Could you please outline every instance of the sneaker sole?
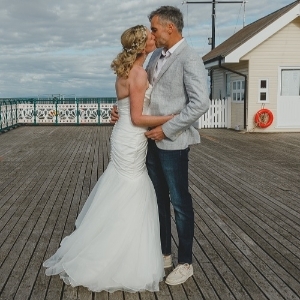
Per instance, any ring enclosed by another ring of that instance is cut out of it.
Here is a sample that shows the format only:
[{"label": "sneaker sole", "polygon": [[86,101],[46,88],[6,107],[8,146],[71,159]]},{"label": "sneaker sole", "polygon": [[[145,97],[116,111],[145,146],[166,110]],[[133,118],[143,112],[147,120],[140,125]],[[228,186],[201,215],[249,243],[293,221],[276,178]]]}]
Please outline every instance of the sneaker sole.
[{"label": "sneaker sole", "polygon": [[178,282],[174,283],[170,282],[168,282],[167,278],[165,281],[166,284],[174,286],[175,285],[183,284],[185,282],[191,277],[193,276],[193,272],[192,274],[185,279],[185,280]]},{"label": "sneaker sole", "polygon": [[174,265],[172,264],[168,265],[164,265],[165,270],[166,268],[170,268]]}]

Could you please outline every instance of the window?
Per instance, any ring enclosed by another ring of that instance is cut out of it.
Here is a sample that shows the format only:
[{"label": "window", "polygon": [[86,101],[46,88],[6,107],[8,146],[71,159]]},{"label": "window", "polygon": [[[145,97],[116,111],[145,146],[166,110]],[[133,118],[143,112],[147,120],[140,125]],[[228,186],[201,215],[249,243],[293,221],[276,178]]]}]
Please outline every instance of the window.
[{"label": "window", "polygon": [[265,103],[269,102],[269,84],[268,79],[260,79],[259,82],[259,89],[258,102],[261,103]]},{"label": "window", "polygon": [[300,94],[300,69],[282,69],[281,72],[281,96],[299,96]]},{"label": "window", "polygon": [[243,102],[244,100],[245,80],[240,80],[238,81],[233,81],[232,84],[232,100],[238,102]]}]

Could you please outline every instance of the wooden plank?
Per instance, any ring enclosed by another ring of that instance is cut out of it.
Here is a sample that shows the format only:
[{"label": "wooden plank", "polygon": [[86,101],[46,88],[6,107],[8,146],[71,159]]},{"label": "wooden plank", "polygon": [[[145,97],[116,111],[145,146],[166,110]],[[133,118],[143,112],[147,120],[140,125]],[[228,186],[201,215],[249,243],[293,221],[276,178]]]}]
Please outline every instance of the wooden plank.
[{"label": "wooden plank", "polygon": [[[230,216],[230,212],[227,212],[227,217],[220,219],[219,220],[218,216],[224,216],[224,212],[218,210],[217,206],[209,210],[210,215],[214,217],[215,222],[222,228],[222,236],[224,232],[231,238],[233,242],[248,258],[254,252],[258,256],[253,256],[250,260],[258,270],[267,277],[275,290],[277,285],[281,285],[287,295],[290,293],[292,293],[289,287],[285,286],[281,279],[278,278],[276,274],[280,273],[281,278],[290,281],[291,286],[295,285],[293,288],[297,290],[299,288],[299,284],[292,279],[290,274],[280,267],[269,257],[271,253],[278,250],[269,248],[266,256],[264,251],[260,251],[260,248],[256,246],[258,244],[263,245],[265,240],[261,240],[256,244],[255,239],[250,239],[253,234],[257,236],[256,232],[254,231],[247,236],[245,233],[248,230],[244,231],[238,229],[243,227],[241,223],[237,226],[230,220],[235,220],[236,223],[239,218],[238,214],[234,217]],[[233,231],[226,226],[224,228],[224,220],[231,225],[230,227],[235,230]],[[247,215],[242,215],[243,219],[247,221]],[[245,243],[245,244],[239,240],[241,238]],[[252,222],[248,221],[247,226]],[[270,267],[275,272],[271,272]],[[216,214],[215,215],[214,210],[217,210]],[[281,265],[285,262],[281,261]],[[211,207],[213,205],[208,205]],[[274,295],[274,299],[276,299]],[[211,181],[210,184],[211,187]]]},{"label": "wooden plank", "polygon": [[[109,161],[111,127],[84,126],[80,127],[66,126],[24,126],[0,135],[0,244],[0,299],[91,299],[123,299],[246,299],[299,299],[300,283],[300,156],[300,133],[274,134],[243,134],[229,130],[202,130],[202,144],[190,147],[190,190],[194,201],[195,219],[195,233],[193,251],[194,276],[182,285],[171,287],[162,282],[158,293],[143,292],[134,294],[121,292],[110,294],[106,292],[94,293],[83,287],[72,288],[64,285],[58,276],[46,277],[41,263],[56,251],[62,238],[73,231],[76,217],[95,183],[106,167]],[[176,262],[178,240],[173,218],[172,225],[172,251]]]},{"label": "wooden plank", "polygon": [[[210,163],[210,168],[203,175],[214,179],[211,180],[219,180],[217,185],[231,183],[232,187],[227,189],[229,193],[234,189],[235,189],[234,193],[230,195],[229,201],[236,193],[237,201],[241,199],[239,207],[242,205],[246,205],[259,216],[266,219],[261,223],[261,226],[264,226],[266,220],[270,215],[271,222],[273,227],[276,227],[276,230],[271,234],[273,235],[281,231],[284,235],[288,234],[285,232],[291,230],[293,234],[287,239],[286,244],[290,244],[292,248],[291,241],[292,238],[294,244],[299,244],[299,240],[297,237],[297,233],[300,227],[294,223],[299,223],[299,213],[295,211],[295,209],[290,208],[281,202],[263,193],[259,190],[250,186],[247,182],[243,182],[242,180],[235,182],[237,178],[226,178],[226,177],[219,179],[218,172],[219,174],[218,167],[213,167]],[[283,227],[285,221],[289,223],[285,225],[286,229],[282,231],[282,225]],[[264,207],[264,214],[259,212]],[[251,198],[252,195],[256,195],[259,194],[259,198],[256,196]],[[282,218],[282,215],[286,215],[288,218]],[[281,220],[277,226],[276,222],[281,219]],[[206,174],[212,172],[210,171],[214,171],[214,174]],[[265,201],[259,201],[262,197]],[[245,201],[249,199],[250,196],[251,201]],[[295,219],[293,216],[290,221],[291,216],[295,215]],[[273,208],[270,211],[270,205]],[[292,229],[296,226],[295,230]],[[246,193],[246,195],[242,195]],[[276,214],[273,216],[271,215]]]},{"label": "wooden plank", "polygon": [[[64,237],[72,233],[75,227],[75,221],[78,214],[78,206],[80,199],[85,201],[87,197],[90,186],[87,184],[90,180],[86,180],[86,176],[89,171],[89,159],[91,151],[93,140],[91,136],[91,131],[86,128],[86,130],[83,137],[84,141],[85,142],[81,142],[83,147],[81,151],[82,155],[81,156],[79,165],[80,169],[78,174],[74,174],[74,178],[72,181],[72,189],[68,191],[68,200],[70,205],[66,214],[66,221],[63,235]],[[66,299],[77,299],[79,287],[73,288],[64,284],[63,289],[62,297]],[[88,292],[86,288],[80,291],[85,292],[90,296],[91,292]],[[90,177],[90,173],[88,176]]]},{"label": "wooden plank", "polygon": [[[100,176],[100,174],[98,174],[98,168],[100,167],[99,165],[101,161],[101,156],[99,156],[100,142],[99,136],[100,134],[100,128],[98,127],[96,132],[94,132],[94,141],[93,145],[94,145],[92,161],[92,167],[90,181],[91,190],[93,186],[94,187],[97,181]],[[102,166],[101,167],[102,169]]]},{"label": "wooden plank", "polygon": [[[15,243],[13,248],[12,249],[12,255],[10,255],[10,260],[6,260],[5,263],[12,263],[13,265],[13,272],[17,272],[20,274],[17,276],[21,276],[20,272],[20,268],[15,267],[15,262],[20,260],[26,258],[21,256],[24,251],[25,256],[29,254],[25,254],[24,249],[25,244],[29,236],[29,235],[32,231],[32,226],[34,226],[34,222],[30,221],[31,214],[33,211],[33,215],[37,215],[41,212],[39,210],[43,208],[38,208],[35,201],[32,201],[31,205],[29,206],[29,210],[26,210],[22,217],[26,223],[24,223],[24,228],[19,236],[18,243]],[[17,259],[20,254],[21,258],[18,260]],[[22,226],[22,222],[20,222],[19,226]],[[12,281],[10,279],[10,285],[12,285]],[[10,235],[11,238],[14,235]],[[19,230],[18,228],[15,230]],[[23,261],[27,261],[26,259]],[[41,182],[43,182],[42,179]]]},{"label": "wooden plank", "polygon": [[[282,219],[283,209],[273,206],[269,202],[268,196],[266,199],[265,195],[262,195],[258,198],[252,196],[250,192],[245,194],[247,187],[242,187],[238,184],[234,189],[234,180],[226,178],[219,179],[217,173],[217,169],[213,170],[213,166],[209,171],[205,172],[205,176],[212,178],[212,182],[215,183],[214,188],[222,184],[228,186],[227,192],[228,196],[226,203],[233,203],[233,210],[236,210],[237,202],[239,209],[237,213],[243,212],[247,215],[257,224],[280,242],[279,245],[275,245],[276,249],[282,245],[295,253],[300,244],[300,240],[297,236],[297,231],[300,227],[290,220],[286,225],[287,218]],[[208,175],[207,172],[212,172],[215,174]],[[226,193],[225,195],[222,197],[226,197]],[[289,207],[287,211],[290,211]]]},{"label": "wooden plank", "polygon": [[[235,233],[230,233],[229,229],[227,228],[223,228],[221,229],[229,232],[228,235],[229,237],[234,238],[233,241],[241,250],[242,251],[248,256],[250,256],[251,252],[251,249],[247,250],[247,246],[243,245],[240,241],[237,240],[237,237]],[[262,268],[262,264],[257,257],[254,257],[251,259],[252,263],[256,261],[257,259],[257,261],[254,265],[259,268],[258,269]],[[215,217],[214,220],[218,220],[217,217],[217,215],[213,215],[214,213],[212,209],[209,210],[210,215],[212,215]],[[270,281],[271,282],[275,282],[277,281],[276,278],[272,277]],[[272,276],[270,273],[269,271],[268,276]],[[274,299],[276,299],[274,295]],[[217,214],[220,215],[220,213]],[[271,263],[270,261],[269,264]],[[274,285],[276,285],[275,283]],[[271,288],[270,286],[269,288]],[[277,296],[278,298],[278,295]]]},{"label": "wooden plank", "polygon": [[[46,215],[47,217],[47,211],[44,209],[39,219],[33,216],[34,215],[30,216],[29,223],[31,226],[35,226],[33,230],[26,230],[24,231],[30,233],[30,235],[27,242],[24,246],[16,265],[13,269],[18,271],[20,276],[23,274],[19,272],[22,268],[17,267],[18,263],[22,263],[22,261],[29,261],[22,255],[29,255],[32,250],[30,249],[32,244],[36,244],[36,241],[31,241],[32,237],[34,240],[39,239],[41,230],[44,226],[44,220],[47,220]],[[40,182],[42,182],[45,190],[51,191],[51,186],[55,187],[56,180],[53,182],[51,182],[56,171],[56,167],[62,167],[61,163],[56,163],[56,166],[50,174],[47,180],[44,181],[42,177]],[[34,278],[32,276],[31,268],[27,266],[27,275],[21,279],[22,284],[26,285],[27,289],[26,290],[28,294],[30,290],[28,288],[28,281],[33,280],[34,282]],[[35,262],[36,256],[33,256],[33,260],[29,260],[34,269],[40,261]],[[45,207],[48,205],[48,209],[52,209],[53,203],[48,203],[46,201]],[[22,300],[25,295],[23,290],[20,294]],[[33,221],[33,220],[37,219],[38,221],[36,225],[35,225]],[[10,282],[11,285],[17,282],[11,281]],[[20,239],[20,241],[26,241],[26,237],[25,239]],[[39,213],[39,210],[36,210],[35,213]],[[14,276],[15,280],[18,276]],[[72,143],[69,147],[72,148]],[[17,299],[19,294],[16,294]],[[38,198],[44,198],[42,196]],[[15,286],[18,287],[17,283]],[[24,228],[27,229],[27,227]]]},{"label": "wooden plank", "polygon": [[[66,192],[66,198],[65,198],[52,235],[47,253],[48,253],[47,258],[55,253],[62,238],[70,234],[74,229],[74,225],[78,210],[79,196],[80,196],[81,186],[83,182],[83,178],[85,171],[87,156],[85,150],[87,148],[83,138],[83,143],[78,141],[76,142],[80,144],[80,148],[77,152],[74,160],[76,168],[76,171],[71,173],[71,178],[70,182],[71,184]],[[60,279],[59,284],[51,278],[49,285],[47,294],[45,299],[54,299],[53,296],[52,291],[60,292],[63,296],[66,292],[68,296],[68,288],[64,289],[65,286]],[[87,134],[84,130],[82,133],[82,138]],[[60,234],[55,234],[58,232]],[[72,204],[74,205],[72,208]],[[70,211],[72,212],[70,215]]]},{"label": "wooden plank", "polygon": [[[247,260],[243,255],[236,251],[230,240],[225,240],[222,235],[217,234],[218,228],[215,221],[216,216],[212,216],[212,211],[208,206],[206,202],[206,196],[194,186],[192,186],[192,194],[195,201],[195,236],[196,242],[201,242],[201,247],[208,257],[210,264],[212,264],[217,272],[223,275],[219,277],[225,281],[230,288],[237,299],[249,299],[249,294],[255,293],[258,299],[265,299],[264,294],[259,289],[249,274],[241,265],[240,261]],[[204,270],[206,273],[207,265],[206,263]],[[232,252],[227,248],[232,247]],[[249,293],[249,288],[252,292]],[[202,237],[198,235],[199,233]]]},{"label": "wooden plank", "polygon": [[156,300],[157,298],[155,297],[155,293],[149,292],[150,291],[147,291],[139,293],[140,297],[141,300]]},{"label": "wooden plank", "polygon": [[[209,174],[212,167],[211,164],[205,168],[206,166],[206,162],[202,162],[202,159],[201,162],[201,166],[195,166],[195,173],[197,170],[197,174],[201,169],[202,176],[200,176],[201,179],[205,178],[201,183],[206,179],[207,181],[206,185],[206,189],[212,191],[218,191],[220,187],[224,188],[224,182],[219,181],[218,183],[214,185],[213,182],[218,178],[218,173],[220,174],[220,167],[219,169],[217,165],[214,170],[214,174]],[[224,212],[224,207],[228,206],[228,204],[233,197],[227,197],[226,199],[226,194],[222,193],[221,197],[219,197],[215,192],[214,194],[217,198],[218,196],[218,201],[219,202],[215,201],[217,207],[221,207]],[[231,217],[229,211],[227,211],[227,215],[229,220],[236,220],[238,217],[243,212],[239,209],[238,211],[237,207],[240,208],[241,206],[241,202],[237,205],[236,201],[238,200],[236,199],[231,203],[233,204],[231,208],[232,210],[236,209],[237,210],[236,215],[235,217]],[[282,284],[282,282],[278,283],[278,278],[277,280],[273,278],[272,277],[271,282],[274,281],[274,286],[275,286],[279,284],[282,288],[283,292],[283,295],[295,296],[291,290],[285,285]],[[229,190],[229,192],[236,186],[243,190],[243,183],[242,181],[238,182],[241,183],[238,185],[231,181],[233,180],[227,176],[219,176],[219,177],[223,177],[222,178],[223,181],[232,182],[232,185],[231,187],[226,187],[227,194]],[[246,218],[250,215],[247,211],[243,217]],[[293,289],[295,292],[299,288],[297,284]],[[266,230],[270,231],[270,227],[265,226],[265,230]],[[264,228],[263,224],[262,226],[261,224],[261,228],[258,229],[260,233],[260,235],[262,231],[259,229]],[[244,203],[249,203],[246,198],[244,199]],[[297,248],[293,248],[293,251],[297,253]],[[209,194],[208,199],[214,199]],[[226,156],[226,152],[222,151],[221,153]],[[223,212],[219,212],[218,215],[222,214],[223,216]],[[240,194],[237,198],[241,199]],[[288,280],[289,275],[288,274],[286,280]],[[272,233],[276,235],[276,231]],[[280,299],[279,295],[276,296]],[[268,252],[270,255],[270,250]],[[219,161],[223,161],[222,159]],[[249,224],[249,220],[247,223]],[[299,265],[297,260],[297,264]],[[286,251],[283,250],[285,253]],[[218,164],[217,161],[216,164]],[[203,188],[200,189],[203,190]],[[221,200],[224,199],[224,201]],[[241,225],[238,226],[241,227]],[[280,275],[283,276],[283,274]],[[256,221],[257,223],[257,218]]]},{"label": "wooden plank", "polygon": [[113,293],[109,293],[109,298],[107,299],[112,300],[124,300],[124,292],[120,291],[117,291]]},{"label": "wooden plank", "polygon": [[80,285],[77,289],[77,300],[94,300],[93,295],[93,293],[86,288],[81,286]]},{"label": "wooden plank", "polygon": [[94,293],[94,300],[107,300],[109,299],[109,295],[108,292],[102,291],[103,292]]},{"label": "wooden plank", "polygon": [[[193,266],[194,276],[188,279],[184,284],[177,286],[169,286],[169,288],[173,298],[181,299],[185,299],[185,298],[198,300],[205,299],[201,291],[201,287],[197,285],[196,277],[201,277],[201,285],[206,283],[208,283],[207,278],[204,278],[200,265],[198,265],[195,259],[195,253],[202,251],[194,244],[193,247]],[[172,243],[173,263],[175,268],[178,264],[178,253],[177,255],[178,247],[178,238],[175,219],[174,212],[171,208],[172,214],[172,221],[171,225],[172,231]],[[210,296],[214,294],[215,293],[210,293]],[[208,261],[205,259],[206,263]],[[176,296],[174,298],[174,293]],[[169,270],[169,272],[171,271],[173,270]]]},{"label": "wooden plank", "polygon": [[[56,221],[62,210],[62,205],[74,176],[76,180],[75,174],[78,172],[79,166],[74,160],[76,159],[76,153],[80,150],[82,146],[78,144],[73,148],[74,152],[69,157],[69,159],[66,159],[67,163],[67,166],[63,168],[63,172],[59,177],[57,183],[56,188],[50,196],[55,201],[51,209],[47,210],[49,217],[46,225],[42,234],[45,240],[40,242],[43,249],[43,261],[46,259],[56,251],[58,243],[56,242],[52,248],[49,243],[51,241],[50,239],[53,235],[57,221]],[[48,288],[50,278],[44,275],[45,269],[40,266],[39,272],[32,293],[32,299],[38,299],[42,298],[39,293],[42,290],[46,295]],[[61,281],[58,278],[59,286],[62,285]],[[60,294],[60,289],[56,294]],[[59,238],[57,236],[57,241]]]}]

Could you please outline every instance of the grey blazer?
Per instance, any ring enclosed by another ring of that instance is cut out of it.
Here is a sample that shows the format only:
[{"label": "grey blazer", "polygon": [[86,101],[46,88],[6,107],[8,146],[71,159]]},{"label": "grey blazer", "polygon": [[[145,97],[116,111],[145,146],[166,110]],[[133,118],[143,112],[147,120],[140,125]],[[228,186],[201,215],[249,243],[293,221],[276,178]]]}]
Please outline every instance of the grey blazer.
[{"label": "grey blazer", "polygon": [[[167,59],[160,72],[153,86],[149,108],[152,115],[161,115],[178,114],[173,119],[163,124],[162,129],[167,137],[161,141],[157,142],[157,146],[161,149],[166,150],[179,150],[187,148],[190,144],[200,143],[200,136],[198,130],[191,125],[201,117],[209,108],[209,99],[207,83],[207,77],[201,57],[184,40]],[[152,55],[146,68],[149,81],[151,84],[156,64],[161,54],[161,48],[155,50]]]}]

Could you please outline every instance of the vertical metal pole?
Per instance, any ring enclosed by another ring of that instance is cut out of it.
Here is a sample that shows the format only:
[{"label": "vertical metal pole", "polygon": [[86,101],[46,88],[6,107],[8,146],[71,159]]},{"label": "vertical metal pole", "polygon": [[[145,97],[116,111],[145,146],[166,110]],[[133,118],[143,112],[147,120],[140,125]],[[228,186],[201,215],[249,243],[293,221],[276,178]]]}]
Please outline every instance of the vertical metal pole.
[{"label": "vertical metal pole", "polygon": [[215,0],[213,0],[212,3],[212,42],[211,49],[212,51],[215,47],[215,15],[216,17],[215,10]]},{"label": "vertical metal pole", "polygon": [[244,9],[243,23],[243,29],[245,26],[245,11],[246,1],[243,1]]},{"label": "vertical metal pole", "polygon": [[[215,23],[216,11],[215,4],[216,4],[215,0],[212,0],[212,38],[211,49],[212,51],[215,47]],[[209,97],[211,101],[213,97],[213,69],[211,69],[210,72],[209,77],[210,75],[210,95]]]},{"label": "vertical metal pole", "polygon": [[[245,5],[247,1],[246,0],[240,1],[221,1],[211,0],[212,6],[212,36],[211,49],[212,51],[215,47],[215,25],[216,11],[215,4],[218,3],[243,3],[244,5],[244,21],[243,28],[245,24]],[[212,101],[213,91],[213,69],[210,69],[208,76],[210,77],[210,95],[209,97]],[[202,2],[197,1],[195,2],[185,1],[186,4],[206,4],[211,2],[209,1],[200,1]]]}]

